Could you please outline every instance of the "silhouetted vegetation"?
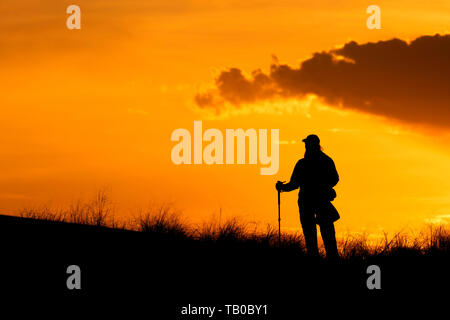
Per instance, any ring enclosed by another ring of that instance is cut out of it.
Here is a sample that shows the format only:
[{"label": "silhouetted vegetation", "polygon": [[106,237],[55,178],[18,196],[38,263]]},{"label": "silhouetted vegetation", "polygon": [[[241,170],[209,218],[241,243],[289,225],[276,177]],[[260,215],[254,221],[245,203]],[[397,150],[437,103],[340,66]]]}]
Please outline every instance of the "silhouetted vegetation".
[{"label": "silhouetted vegetation", "polygon": [[91,201],[83,201],[79,200],[69,205],[69,207],[65,209],[52,209],[46,206],[33,208],[25,208],[18,213],[20,217],[44,220],[50,221],[74,223],[78,224],[91,225],[102,227],[107,227],[118,228],[119,226],[114,217],[114,209],[109,199],[106,191],[100,190]]},{"label": "silhouetted vegetation", "polygon": [[[279,302],[283,309],[296,308],[300,295],[303,306],[322,302],[325,294],[333,301],[338,297],[345,301],[351,296],[360,298],[375,292],[366,287],[368,265],[376,265],[381,268],[383,295],[388,292],[396,296],[397,292],[416,294],[438,292],[437,288],[448,284],[450,261],[450,232],[446,225],[429,225],[420,232],[400,232],[394,235],[348,234],[338,238],[340,261],[307,257],[303,234],[283,232],[278,244],[278,228],[245,222],[237,218],[216,220],[198,225],[189,224],[173,206],[155,206],[140,212],[126,221],[115,219],[115,209],[105,193],[101,192],[89,201],[77,201],[63,210],[47,207],[22,209],[17,217],[0,215],[0,239],[5,244],[2,254],[6,262],[1,269],[5,282],[1,284],[9,290],[23,292],[29,290],[68,293],[65,286],[67,265],[78,264],[83,271],[82,295],[138,295],[144,290],[158,296],[159,300],[176,304],[188,301],[206,301],[212,297],[224,301],[231,298],[248,302],[249,297],[272,303]],[[325,250],[321,244],[321,256],[325,257]],[[287,290],[287,286],[296,290]]]},{"label": "silhouetted vegetation", "polygon": [[[77,201],[66,209],[51,209],[47,207],[22,209],[19,214],[22,217],[42,220],[71,223],[116,229],[135,231],[157,236],[161,239],[176,241],[195,241],[223,246],[265,248],[269,249],[278,248],[278,232],[275,227],[268,225],[264,231],[253,224],[246,223],[234,218],[221,222],[214,221],[194,227],[183,221],[181,214],[168,205],[153,208],[142,212],[128,221],[122,221],[115,219],[113,207],[104,191],[100,191],[95,198],[88,202]],[[417,235],[400,232],[390,237],[385,233],[383,237],[372,239],[366,234],[357,235],[350,234],[338,239],[339,252],[341,257],[345,259],[367,259],[371,257],[402,255],[441,255],[450,253],[450,229],[445,225],[429,225]],[[303,235],[296,233],[290,233],[282,232],[280,249],[302,255],[306,254]],[[322,255],[324,250],[322,245],[321,249]]]}]

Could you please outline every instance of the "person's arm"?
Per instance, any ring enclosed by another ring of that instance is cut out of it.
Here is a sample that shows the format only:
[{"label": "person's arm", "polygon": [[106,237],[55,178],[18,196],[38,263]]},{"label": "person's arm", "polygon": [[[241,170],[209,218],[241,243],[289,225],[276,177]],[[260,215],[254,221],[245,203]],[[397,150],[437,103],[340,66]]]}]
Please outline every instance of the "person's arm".
[{"label": "person's arm", "polygon": [[339,181],[339,176],[333,160],[331,160],[329,168],[329,185],[332,189]]},{"label": "person's arm", "polygon": [[285,192],[289,192],[299,188],[300,186],[300,160],[296,165],[291,176],[291,180],[287,183],[283,183],[279,182],[276,186],[277,190]]}]

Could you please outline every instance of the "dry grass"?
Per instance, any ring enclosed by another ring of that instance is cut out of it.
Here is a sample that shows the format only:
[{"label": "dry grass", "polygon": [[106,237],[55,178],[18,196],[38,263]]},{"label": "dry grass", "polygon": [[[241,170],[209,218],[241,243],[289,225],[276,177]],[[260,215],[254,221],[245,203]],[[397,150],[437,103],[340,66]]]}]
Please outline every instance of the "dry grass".
[{"label": "dry grass", "polygon": [[[304,237],[300,234],[282,233],[280,246],[278,242],[278,229],[268,225],[265,230],[258,229],[256,225],[243,222],[236,218],[230,219],[222,223],[215,221],[196,227],[191,227],[182,219],[180,214],[167,205],[146,210],[130,221],[119,221],[114,218],[114,208],[105,191],[100,191],[92,200],[87,202],[77,201],[64,210],[55,210],[47,207],[23,209],[19,214],[23,217],[50,221],[67,222],[119,229],[129,229],[154,235],[164,236],[165,239],[180,240],[194,240],[226,246],[235,246],[265,248],[280,248],[300,253],[305,253]],[[350,234],[337,241],[341,257],[345,259],[365,259],[378,256],[389,256],[401,254],[418,255],[448,255],[450,251],[450,229],[444,225],[428,225],[425,229],[416,234],[400,232],[390,237],[386,234],[381,238],[374,240],[370,240],[367,234],[354,235]]]},{"label": "dry grass", "polygon": [[143,213],[140,213],[137,217],[133,218],[132,229],[142,232],[163,235],[176,238],[189,237],[189,232],[187,226],[182,220],[179,212],[174,211],[170,206],[164,205],[164,206],[152,208]]},{"label": "dry grass", "polygon": [[390,256],[399,254],[420,255],[433,254],[437,253],[446,254],[450,254],[450,229],[444,225],[429,225],[418,233],[399,232],[391,236],[384,232],[383,238],[376,240],[369,240],[367,234],[357,235],[348,235],[339,242],[340,253],[343,258],[356,258],[354,257],[364,258],[376,256]]},{"label": "dry grass", "polygon": [[19,212],[19,216],[26,218],[30,218],[50,221],[74,223],[78,224],[91,225],[102,227],[125,228],[125,225],[117,222],[114,217],[114,207],[109,199],[106,191],[100,190],[92,200],[83,202],[84,201],[79,200],[73,203],[66,209],[51,209],[47,206],[36,208],[25,208]]}]

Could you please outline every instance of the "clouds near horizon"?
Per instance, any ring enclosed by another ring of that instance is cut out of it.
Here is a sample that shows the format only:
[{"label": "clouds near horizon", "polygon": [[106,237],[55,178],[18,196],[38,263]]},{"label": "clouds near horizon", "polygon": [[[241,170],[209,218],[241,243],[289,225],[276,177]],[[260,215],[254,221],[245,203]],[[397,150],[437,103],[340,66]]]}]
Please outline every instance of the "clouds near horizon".
[{"label": "clouds near horizon", "polygon": [[371,43],[359,44],[353,41],[347,43],[339,49],[314,53],[312,57],[304,61],[297,67],[281,64],[275,59],[268,74],[256,69],[250,76],[244,75],[243,71],[237,68],[232,68],[222,71],[216,79],[214,88],[206,92],[199,93],[194,97],[198,107],[219,109],[227,103],[239,108],[243,104],[255,103],[282,98],[301,98],[309,94],[316,94],[332,107],[350,109],[381,116],[409,123],[450,128],[450,35],[437,35],[431,36],[421,36],[410,42],[394,38],[390,40]]}]

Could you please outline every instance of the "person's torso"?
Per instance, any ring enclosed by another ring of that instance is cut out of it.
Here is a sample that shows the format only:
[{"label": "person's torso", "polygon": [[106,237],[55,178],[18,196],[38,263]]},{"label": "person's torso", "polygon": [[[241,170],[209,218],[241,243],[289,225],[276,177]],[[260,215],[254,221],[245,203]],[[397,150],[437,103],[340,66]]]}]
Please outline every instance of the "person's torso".
[{"label": "person's torso", "polygon": [[300,188],[300,193],[298,194],[302,197],[310,197],[319,198],[324,197],[328,194],[330,177],[329,178],[331,162],[332,161],[329,157],[322,153],[316,155],[318,156],[307,158],[303,158],[299,169],[300,171],[298,175],[300,178],[299,184]]}]

